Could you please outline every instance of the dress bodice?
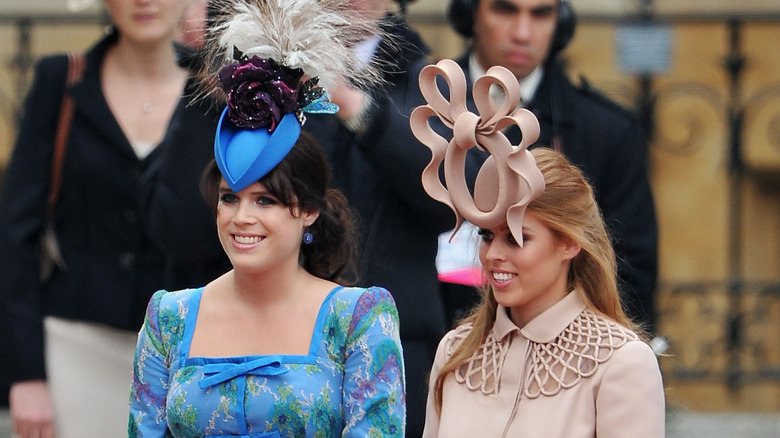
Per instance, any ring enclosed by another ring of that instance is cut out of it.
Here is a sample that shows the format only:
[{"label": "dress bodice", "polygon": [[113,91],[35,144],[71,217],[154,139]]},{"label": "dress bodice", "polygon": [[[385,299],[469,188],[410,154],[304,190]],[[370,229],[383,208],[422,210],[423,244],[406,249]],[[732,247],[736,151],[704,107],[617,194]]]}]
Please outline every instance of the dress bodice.
[{"label": "dress bodice", "polygon": [[402,436],[405,419],[403,373],[396,309],[390,294],[382,288],[338,288],[330,292],[320,308],[307,355],[269,355],[216,358],[204,357],[188,357],[203,288],[171,292],[158,292],[150,303],[146,321],[139,337],[131,409],[131,436],[150,436],[150,431],[163,431],[152,436],[196,437],[207,436],[279,437],[342,436],[367,436],[373,432],[385,436]]}]

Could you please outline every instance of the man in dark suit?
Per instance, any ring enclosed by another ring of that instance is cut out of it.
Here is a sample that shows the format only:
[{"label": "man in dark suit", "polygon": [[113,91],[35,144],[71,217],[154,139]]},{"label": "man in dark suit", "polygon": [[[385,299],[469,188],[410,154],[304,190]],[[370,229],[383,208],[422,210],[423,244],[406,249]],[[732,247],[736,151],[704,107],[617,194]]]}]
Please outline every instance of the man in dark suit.
[{"label": "man in dark suit", "polygon": [[[419,35],[408,26],[401,14],[391,14],[392,0],[352,0],[349,7],[372,14],[382,21],[383,35],[368,35],[357,52],[364,54],[366,62],[375,62],[382,67],[382,83],[367,91],[344,85],[328,90],[332,101],[340,106],[339,114],[308,114],[303,129],[313,134],[325,150],[332,169],[335,186],[342,190],[360,217],[361,252],[359,286],[379,285],[387,288],[395,299],[399,314],[405,366],[407,397],[407,437],[421,436],[424,421],[427,381],[438,343],[446,331],[444,307],[441,298],[435,263],[438,235],[455,225],[450,208],[431,199],[424,191],[421,182],[422,169],[431,161],[430,151],[415,139],[409,125],[409,115],[414,107],[425,103],[416,80],[420,71],[427,63],[428,48]],[[468,167],[472,179],[480,163],[473,160]],[[402,10],[408,1],[396,0]]]},{"label": "man in dark suit", "polygon": [[[596,197],[612,236],[617,256],[620,287],[627,314],[654,335],[657,316],[654,297],[657,279],[657,225],[653,199],[647,173],[646,140],[640,124],[634,115],[602,95],[585,83],[575,87],[567,77],[558,55],[573,37],[576,21],[570,2],[563,0],[451,0],[447,18],[458,33],[471,39],[471,47],[457,60],[465,72],[470,85],[490,67],[500,65],[510,70],[518,79],[524,105],[536,115],[541,125],[539,143],[562,151],[572,162],[580,167],[595,189]],[[474,293],[465,288],[444,283],[443,290],[448,303],[450,317],[457,317],[474,298]],[[518,144],[517,134],[510,131],[508,135],[513,144]]]}]

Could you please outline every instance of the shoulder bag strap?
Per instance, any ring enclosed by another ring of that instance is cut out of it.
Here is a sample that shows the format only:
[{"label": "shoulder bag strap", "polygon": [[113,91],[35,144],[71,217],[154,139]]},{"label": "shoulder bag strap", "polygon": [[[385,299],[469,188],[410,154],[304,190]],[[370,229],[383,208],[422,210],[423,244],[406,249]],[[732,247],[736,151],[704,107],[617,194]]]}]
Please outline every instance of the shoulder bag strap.
[{"label": "shoulder bag strap", "polygon": [[54,150],[52,161],[50,184],[47,201],[47,218],[52,219],[54,215],[54,208],[59,196],[62,177],[62,170],[65,152],[71,124],[73,114],[74,104],[73,100],[68,91],[69,87],[82,79],[85,63],[85,57],[83,53],[68,53],[68,70],[65,88],[64,86],[60,114],[55,137]]}]

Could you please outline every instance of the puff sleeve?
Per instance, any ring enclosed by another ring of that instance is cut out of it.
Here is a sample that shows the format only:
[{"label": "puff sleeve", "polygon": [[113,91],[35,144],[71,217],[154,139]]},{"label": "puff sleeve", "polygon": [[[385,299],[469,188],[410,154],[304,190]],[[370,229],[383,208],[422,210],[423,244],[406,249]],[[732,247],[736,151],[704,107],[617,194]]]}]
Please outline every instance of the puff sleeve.
[{"label": "puff sleeve", "polygon": [[139,334],[135,356],[130,402],[130,412],[128,426],[128,437],[132,438],[149,437],[171,437],[172,435],[168,429],[166,415],[166,398],[170,372],[169,349],[166,345],[166,340],[161,326],[160,303],[166,291],[158,291],[150,300],[144,322]]},{"label": "puff sleeve", "polygon": [[617,350],[608,363],[604,364],[607,368],[596,394],[596,435],[600,438],[620,437],[645,438],[656,438],[663,437],[665,433],[665,401],[662,378],[656,357],[648,345],[640,341],[633,341]]}]

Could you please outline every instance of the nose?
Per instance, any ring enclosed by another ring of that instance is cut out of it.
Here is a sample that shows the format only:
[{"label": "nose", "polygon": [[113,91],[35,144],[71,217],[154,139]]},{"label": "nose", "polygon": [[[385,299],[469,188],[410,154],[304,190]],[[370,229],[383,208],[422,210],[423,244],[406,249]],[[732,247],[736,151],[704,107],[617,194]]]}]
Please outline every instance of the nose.
[{"label": "nose", "polygon": [[234,217],[234,222],[242,224],[257,222],[257,218],[253,210],[253,202],[239,202]]},{"label": "nose", "polygon": [[514,21],[512,28],[512,35],[515,40],[522,41],[526,41],[530,39],[533,32],[532,25],[533,21],[531,15],[527,13],[518,13]]},{"label": "nose", "polygon": [[504,245],[497,239],[495,239],[487,243],[483,243],[484,247],[483,249],[484,259],[491,261],[499,261],[504,260],[506,256],[505,249]]}]

